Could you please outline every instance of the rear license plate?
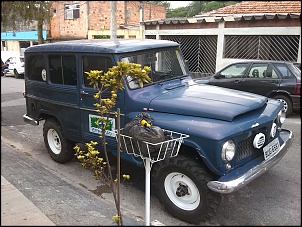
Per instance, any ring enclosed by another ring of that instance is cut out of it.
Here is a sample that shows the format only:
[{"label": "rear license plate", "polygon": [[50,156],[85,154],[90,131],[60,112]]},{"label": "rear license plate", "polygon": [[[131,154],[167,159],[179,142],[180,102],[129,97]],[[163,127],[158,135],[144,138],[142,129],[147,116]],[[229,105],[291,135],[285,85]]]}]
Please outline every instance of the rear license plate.
[{"label": "rear license plate", "polygon": [[263,148],[264,158],[266,160],[272,157],[279,151],[280,147],[279,139],[277,138],[276,138],[267,145]]}]

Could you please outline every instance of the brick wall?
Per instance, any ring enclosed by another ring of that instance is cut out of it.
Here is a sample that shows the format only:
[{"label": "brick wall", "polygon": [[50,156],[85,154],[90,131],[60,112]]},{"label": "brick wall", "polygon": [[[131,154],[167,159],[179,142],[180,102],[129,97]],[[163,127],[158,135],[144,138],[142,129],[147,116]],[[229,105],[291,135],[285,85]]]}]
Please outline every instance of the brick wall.
[{"label": "brick wall", "polygon": [[[48,26],[49,32],[49,38],[58,39],[88,38],[88,30],[93,30],[97,31],[104,30],[110,30],[110,1],[54,1],[52,7],[52,12],[55,8],[55,14],[52,18]],[[140,19],[140,1],[116,1],[116,25],[118,30],[121,24],[134,25],[138,26]],[[144,3],[144,20],[162,19],[166,17],[166,7]],[[79,4],[80,8],[79,18],[73,19],[64,19],[64,4]]]}]

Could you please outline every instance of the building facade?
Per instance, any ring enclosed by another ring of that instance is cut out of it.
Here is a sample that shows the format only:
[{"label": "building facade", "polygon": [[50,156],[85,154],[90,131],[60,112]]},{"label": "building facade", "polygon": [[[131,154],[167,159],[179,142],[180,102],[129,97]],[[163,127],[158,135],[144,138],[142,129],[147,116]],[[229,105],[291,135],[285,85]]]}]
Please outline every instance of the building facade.
[{"label": "building facade", "polygon": [[[110,1],[54,1],[51,10],[53,15],[48,26],[47,39],[52,42],[61,40],[80,39],[78,38],[87,39],[102,38],[110,36],[110,26],[111,22],[110,5]],[[150,19],[152,20],[166,17],[166,10],[164,6],[162,6],[145,3],[138,1],[116,1],[116,20],[117,36],[121,38],[141,38],[140,25],[140,21]]]},{"label": "building facade", "polygon": [[[14,51],[20,54],[21,55],[23,55],[25,49],[30,46],[38,44],[38,36],[37,31],[11,31],[7,32],[1,32],[1,51]],[[46,31],[45,29],[42,33],[44,41],[46,38]]]},{"label": "building facade", "polygon": [[292,61],[301,63],[301,1],[249,1],[229,6],[201,15],[197,15],[192,18],[174,18],[144,21],[143,35],[145,38],[170,40],[178,42],[183,53],[188,62],[190,71],[206,75],[212,74],[232,62],[241,61],[247,59],[264,59]]}]

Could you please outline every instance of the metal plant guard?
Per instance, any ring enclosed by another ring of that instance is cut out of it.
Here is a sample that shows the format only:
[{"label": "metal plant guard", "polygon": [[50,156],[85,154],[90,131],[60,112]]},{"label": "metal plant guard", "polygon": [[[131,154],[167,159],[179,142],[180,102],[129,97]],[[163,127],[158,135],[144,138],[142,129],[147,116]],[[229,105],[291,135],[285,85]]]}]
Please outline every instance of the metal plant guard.
[{"label": "metal plant guard", "polygon": [[169,139],[162,142],[156,143],[152,143],[136,140],[135,138],[122,134],[124,129],[120,129],[120,121],[119,110],[117,124],[118,122],[118,128],[115,132],[118,143],[118,153],[121,151],[139,157],[143,160],[145,168],[145,225],[150,227],[150,175],[152,164],[156,162],[161,161],[167,158],[171,158],[177,156],[180,148],[181,144],[185,138],[190,136],[182,133],[162,129]]}]

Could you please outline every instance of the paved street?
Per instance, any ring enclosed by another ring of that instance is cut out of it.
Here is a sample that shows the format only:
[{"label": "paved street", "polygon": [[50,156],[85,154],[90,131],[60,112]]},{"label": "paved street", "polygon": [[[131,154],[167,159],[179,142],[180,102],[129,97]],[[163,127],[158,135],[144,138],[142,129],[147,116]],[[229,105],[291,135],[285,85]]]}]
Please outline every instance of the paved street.
[{"label": "paved street", "polygon": [[[25,105],[25,100],[22,95],[25,80],[12,78],[1,78],[1,175],[16,188],[56,225],[113,225],[111,218],[116,213],[112,196],[108,191],[105,186],[91,178],[91,172],[82,168],[76,160],[63,165],[53,162],[50,158],[43,142],[42,131],[43,125],[35,126],[27,125],[23,122],[22,115],[26,112]],[[203,223],[203,225],[220,225],[233,226],[256,225],[301,226],[301,119],[298,113],[286,119],[285,127],[293,131],[294,135],[293,145],[283,159],[275,166],[271,170],[237,192],[229,195],[225,195],[212,223]],[[124,225],[144,225],[145,204],[144,199],[144,170],[122,161],[122,171],[130,175],[132,180],[123,182],[121,186],[122,209],[125,215],[124,220]],[[166,213],[159,200],[151,195],[151,221],[155,219],[166,225],[192,226],[180,221]],[[5,204],[1,199],[1,218]]]}]

